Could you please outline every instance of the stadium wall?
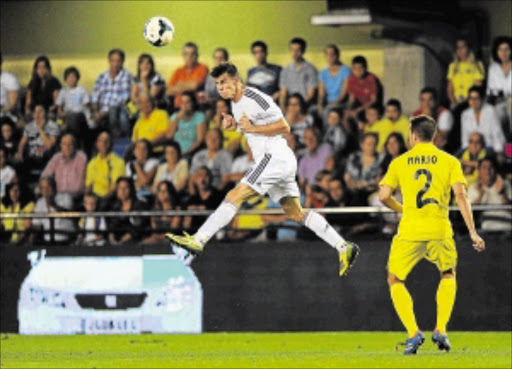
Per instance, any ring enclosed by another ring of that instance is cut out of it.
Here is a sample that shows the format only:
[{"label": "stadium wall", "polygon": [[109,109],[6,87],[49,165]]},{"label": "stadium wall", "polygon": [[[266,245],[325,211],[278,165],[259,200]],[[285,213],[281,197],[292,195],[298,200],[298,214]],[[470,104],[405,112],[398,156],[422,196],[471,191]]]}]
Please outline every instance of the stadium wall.
[{"label": "stadium wall", "polygon": [[[205,331],[375,331],[402,330],[402,326],[393,309],[386,283],[386,264],[390,240],[368,238],[358,240],[364,250],[353,269],[344,280],[337,277],[337,257],[333,250],[318,241],[223,243],[210,243],[205,254],[195,261],[192,266],[202,284],[204,293],[203,326]],[[449,330],[511,330],[511,235],[502,236],[485,235],[487,250],[480,254],[473,250],[468,237],[457,238],[459,257],[457,298]],[[0,274],[1,280],[0,332],[17,332],[17,302],[19,288],[30,267],[27,257],[28,248],[1,246],[0,251]],[[434,328],[436,313],[435,297],[439,275],[434,266],[422,261],[411,275],[407,283],[415,302],[415,309],[420,327],[427,331]],[[47,249],[52,254],[88,254],[93,255],[159,253],[169,250],[167,244],[157,248],[61,248]]]}]

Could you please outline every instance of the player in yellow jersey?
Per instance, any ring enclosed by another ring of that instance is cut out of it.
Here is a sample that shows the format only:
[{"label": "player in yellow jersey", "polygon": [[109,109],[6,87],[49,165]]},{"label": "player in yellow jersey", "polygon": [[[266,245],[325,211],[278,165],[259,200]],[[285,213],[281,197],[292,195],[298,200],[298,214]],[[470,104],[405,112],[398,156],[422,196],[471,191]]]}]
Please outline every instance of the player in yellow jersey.
[{"label": "player in yellow jersey", "polygon": [[[450,351],[450,345],[446,332],[446,327],[455,301],[457,253],[454,241],[452,228],[448,217],[450,198],[450,190],[453,189],[456,201],[470,234],[475,249],[482,252],[485,248],[484,240],[476,233],[470,203],[466,194],[466,181],[459,162],[456,158],[437,148],[432,141],[436,131],[436,122],[429,116],[418,116],[410,121],[410,150],[392,161],[384,178],[380,183],[379,198],[382,203],[393,210],[403,213],[397,234],[392,241],[388,264],[388,282],[393,303],[396,310],[409,335],[404,354],[414,354],[424,341],[424,336],[418,328],[414,314],[412,299],[404,284],[408,274],[421,259],[425,258],[436,265],[440,271],[441,277],[437,294],[437,321],[432,340],[440,350]],[[397,186],[402,191],[403,205],[397,202],[392,195]]]}]

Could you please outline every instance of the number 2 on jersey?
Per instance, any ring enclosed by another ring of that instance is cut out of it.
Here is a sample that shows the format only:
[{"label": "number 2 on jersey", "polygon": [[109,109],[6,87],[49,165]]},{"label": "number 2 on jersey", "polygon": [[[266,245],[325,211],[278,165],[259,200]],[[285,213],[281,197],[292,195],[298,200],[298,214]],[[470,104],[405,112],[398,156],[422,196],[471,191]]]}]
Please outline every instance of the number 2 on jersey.
[{"label": "number 2 on jersey", "polygon": [[417,208],[419,209],[423,208],[426,204],[434,204],[432,203],[438,204],[438,200],[431,198],[422,198],[425,194],[430,188],[432,181],[432,175],[430,171],[426,169],[420,169],[415,172],[414,177],[415,180],[418,180],[422,175],[426,175],[426,181],[424,186],[417,194],[416,200],[417,202]]}]

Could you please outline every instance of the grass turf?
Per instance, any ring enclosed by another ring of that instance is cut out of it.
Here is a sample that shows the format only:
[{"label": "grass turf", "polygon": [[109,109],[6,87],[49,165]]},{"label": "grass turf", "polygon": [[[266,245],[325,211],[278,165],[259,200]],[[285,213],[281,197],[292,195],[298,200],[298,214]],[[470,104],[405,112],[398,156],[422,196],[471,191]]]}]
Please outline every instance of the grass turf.
[{"label": "grass turf", "polygon": [[211,333],[196,335],[78,336],[38,336],[2,335],[0,339],[1,368],[21,367],[82,368],[100,368],[104,367],[129,368],[212,367],[403,367],[411,368],[416,367],[432,368],[511,367],[512,332],[451,332],[452,351],[448,354],[437,350],[430,340],[430,334],[416,356],[402,356],[403,346],[396,347],[397,342],[405,340],[405,334],[394,332],[339,332],[333,333]]}]

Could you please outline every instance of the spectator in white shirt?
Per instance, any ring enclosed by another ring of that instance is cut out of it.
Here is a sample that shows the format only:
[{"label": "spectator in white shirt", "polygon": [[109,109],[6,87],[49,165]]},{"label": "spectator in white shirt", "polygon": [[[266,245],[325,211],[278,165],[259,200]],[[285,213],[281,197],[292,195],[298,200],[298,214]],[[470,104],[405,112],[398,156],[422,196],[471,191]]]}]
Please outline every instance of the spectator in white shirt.
[{"label": "spectator in white shirt", "polygon": [[512,38],[507,36],[500,36],[495,39],[492,50],[492,57],[494,61],[489,67],[488,71],[487,94],[495,105],[500,121],[507,127],[507,131],[512,131],[512,101]]},{"label": "spectator in white shirt", "polygon": [[6,115],[12,116],[16,116],[16,110],[18,99],[20,86],[18,80],[13,74],[8,72],[1,69],[2,61],[2,56],[0,52],[0,108],[1,106],[0,114],[1,116]]},{"label": "spectator in white shirt", "polygon": [[485,94],[483,88],[478,86],[474,86],[469,89],[469,105],[471,106],[462,113],[461,122],[461,147],[465,146],[469,139],[470,134],[474,132],[479,132],[484,136],[487,146],[493,148],[496,153],[502,153],[504,149],[505,138],[497,115],[494,107],[490,104],[484,103]]}]

